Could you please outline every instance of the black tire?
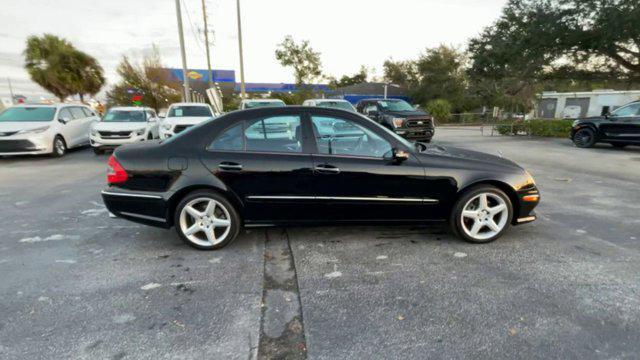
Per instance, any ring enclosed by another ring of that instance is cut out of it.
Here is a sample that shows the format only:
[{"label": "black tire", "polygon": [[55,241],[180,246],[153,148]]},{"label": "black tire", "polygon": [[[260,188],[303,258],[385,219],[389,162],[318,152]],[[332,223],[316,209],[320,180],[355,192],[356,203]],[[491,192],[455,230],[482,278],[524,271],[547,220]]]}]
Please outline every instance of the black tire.
[{"label": "black tire", "polygon": [[594,131],[590,128],[583,128],[576,131],[572,138],[573,142],[577,147],[582,148],[589,148],[593,146],[596,142],[596,135]]},{"label": "black tire", "polygon": [[[494,241],[503,235],[510,227],[513,217],[513,206],[509,197],[503,191],[496,187],[489,185],[479,185],[471,188],[463,193],[454,205],[449,221],[452,232],[458,237],[467,242],[476,244],[487,243]],[[463,229],[463,221],[466,220],[462,217],[462,213],[466,204],[477,196],[484,193],[493,194],[501,198],[507,206],[507,213],[506,222],[502,229],[495,235],[485,239],[478,239],[471,236]]]},{"label": "black tire", "polygon": [[97,147],[93,147],[93,151],[95,155],[100,155],[104,154],[104,150]]},{"label": "black tire", "polygon": [[147,140],[152,140],[154,139],[153,136],[152,132],[150,131],[147,137]]},{"label": "black tire", "polygon": [[54,139],[53,143],[53,147],[51,155],[53,157],[59,158],[65,155],[67,151],[67,147],[66,143],[62,137],[63,136],[57,135]]},{"label": "black tire", "polygon": [[[174,225],[179,236],[186,244],[200,250],[217,250],[226,246],[236,239],[241,227],[241,218],[235,207],[224,197],[214,191],[204,190],[199,190],[191,193],[186,196],[180,201],[175,210],[174,217]],[[206,245],[196,243],[190,240],[183,231],[181,225],[181,214],[186,205],[197,199],[210,199],[214,200],[225,208],[228,212],[231,223],[229,232],[222,242],[216,244]]]},{"label": "black tire", "polygon": [[625,143],[611,143],[611,145],[615,148],[623,149],[624,148],[629,145]]}]

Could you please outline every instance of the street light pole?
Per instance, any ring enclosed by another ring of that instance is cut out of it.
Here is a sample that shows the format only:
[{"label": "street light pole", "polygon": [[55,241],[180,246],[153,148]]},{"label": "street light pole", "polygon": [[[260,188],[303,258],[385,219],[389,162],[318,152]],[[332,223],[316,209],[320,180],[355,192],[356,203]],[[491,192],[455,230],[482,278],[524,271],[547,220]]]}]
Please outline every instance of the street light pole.
[{"label": "street light pole", "polygon": [[183,95],[185,103],[190,101],[190,91],[189,82],[187,74],[187,68],[185,48],[183,32],[181,12],[180,5],[180,0],[175,0],[177,17],[178,25],[178,29],[180,44],[182,61],[183,73]]},{"label": "street light pole", "polygon": [[10,78],[8,76],[7,79],[10,93],[11,101],[12,106],[14,103],[14,95]]},{"label": "street light pole", "polygon": [[205,4],[205,0],[201,0],[202,6],[204,24],[205,46],[206,50],[207,62],[209,76],[208,79],[208,88],[213,88],[213,74],[211,66],[210,53],[208,34],[208,26],[206,9]]},{"label": "street light pole", "polygon": [[243,53],[242,36],[241,21],[241,17],[240,0],[236,0],[237,4],[237,14],[238,36],[239,51],[240,61],[240,66],[241,88],[241,98],[244,99],[246,95],[245,86],[244,72]]}]

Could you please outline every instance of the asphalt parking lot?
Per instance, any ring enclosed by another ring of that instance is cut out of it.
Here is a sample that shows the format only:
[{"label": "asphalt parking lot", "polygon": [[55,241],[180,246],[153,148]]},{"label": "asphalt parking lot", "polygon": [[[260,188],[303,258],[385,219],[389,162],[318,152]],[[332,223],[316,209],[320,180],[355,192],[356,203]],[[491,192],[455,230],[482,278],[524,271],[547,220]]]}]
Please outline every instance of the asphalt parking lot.
[{"label": "asphalt parking lot", "polygon": [[73,151],[63,158],[0,158],[0,357],[4,359],[93,358],[131,359],[198,358],[248,359],[275,356],[292,357],[306,355],[312,359],[373,358],[638,358],[640,343],[640,147],[617,150],[605,145],[592,149],[577,149],[566,139],[538,139],[481,136],[478,129],[439,129],[434,142],[497,153],[514,160],[534,174],[542,194],[538,221],[515,228],[493,244],[466,245],[439,228],[403,227],[331,227],[246,230],[231,246],[216,252],[201,252],[183,245],[173,230],[156,229],[109,217],[98,192],[104,187],[106,156],[94,156],[90,149]]}]

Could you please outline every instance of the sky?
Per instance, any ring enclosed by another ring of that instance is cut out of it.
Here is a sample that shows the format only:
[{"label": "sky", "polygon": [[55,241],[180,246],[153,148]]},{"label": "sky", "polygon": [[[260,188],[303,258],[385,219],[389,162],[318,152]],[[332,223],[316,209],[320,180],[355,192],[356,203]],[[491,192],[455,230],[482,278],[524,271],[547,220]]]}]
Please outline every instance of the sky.
[{"label": "sky", "polygon": [[[245,72],[246,82],[293,82],[292,71],[281,66],[274,57],[275,48],[289,34],[296,40],[309,40],[313,48],[321,53],[324,74],[337,77],[358,72],[361,65],[374,69],[377,75],[382,75],[382,64],[386,59],[403,60],[415,58],[427,48],[445,44],[463,48],[469,39],[477,35],[497,19],[507,0],[315,0],[241,0]],[[115,70],[123,54],[139,60],[155,44],[159,48],[163,63],[168,67],[181,67],[175,0],[40,0],[18,1],[0,0],[0,97],[7,97],[9,93],[7,77],[11,78],[14,93],[32,97],[46,95],[45,91],[31,81],[23,66],[23,52],[27,36],[49,33],[65,38],[81,50],[95,57],[104,68],[107,81],[106,89],[119,80]],[[214,34],[212,40],[212,68],[235,70],[239,81],[239,62],[235,0],[206,0],[210,29]],[[188,68],[206,69],[201,0],[181,0]]]}]

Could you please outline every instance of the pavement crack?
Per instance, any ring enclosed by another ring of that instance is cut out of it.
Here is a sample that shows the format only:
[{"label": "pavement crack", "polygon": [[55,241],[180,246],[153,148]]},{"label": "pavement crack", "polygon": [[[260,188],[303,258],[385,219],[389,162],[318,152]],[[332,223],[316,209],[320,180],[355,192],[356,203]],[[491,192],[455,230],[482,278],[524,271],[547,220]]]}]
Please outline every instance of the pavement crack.
[{"label": "pavement crack", "polygon": [[303,319],[296,270],[288,234],[285,229],[267,229],[265,233],[263,292],[261,304],[260,336],[258,344],[258,359],[307,359],[307,353]]}]

